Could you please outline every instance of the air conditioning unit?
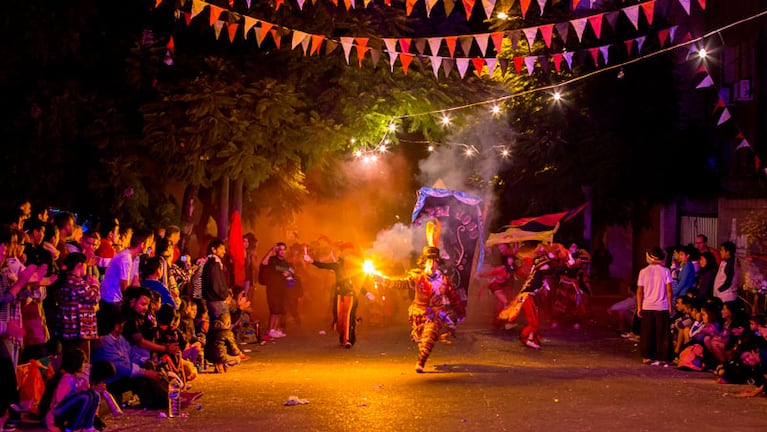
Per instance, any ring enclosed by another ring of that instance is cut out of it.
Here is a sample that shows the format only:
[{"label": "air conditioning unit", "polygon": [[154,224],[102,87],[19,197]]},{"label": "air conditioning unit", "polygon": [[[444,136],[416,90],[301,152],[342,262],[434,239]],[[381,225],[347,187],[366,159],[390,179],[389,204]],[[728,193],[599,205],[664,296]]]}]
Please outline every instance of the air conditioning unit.
[{"label": "air conditioning unit", "polygon": [[752,100],[752,96],[751,79],[743,79],[733,83],[733,99],[739,101],[748,101]]}]

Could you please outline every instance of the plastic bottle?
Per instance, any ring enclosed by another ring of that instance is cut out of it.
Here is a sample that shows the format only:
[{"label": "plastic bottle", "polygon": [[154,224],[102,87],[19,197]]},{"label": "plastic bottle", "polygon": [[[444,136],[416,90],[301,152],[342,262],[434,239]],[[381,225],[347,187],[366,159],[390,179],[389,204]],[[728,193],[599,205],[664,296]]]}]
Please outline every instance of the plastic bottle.
[{"label": "plastic bottle", "polygon": [[257,320],[255,323],[254,329],[255,327],[255,336],[258,343],[261,343],[262,339],[260,329],[260,324]]},{"label": "plastic bottle", "polygon": [[180,416],[181,412],[181,387],[176,379],[171,379],[168,385],[168,405],[169,403],[168,417],[172,418]]}]

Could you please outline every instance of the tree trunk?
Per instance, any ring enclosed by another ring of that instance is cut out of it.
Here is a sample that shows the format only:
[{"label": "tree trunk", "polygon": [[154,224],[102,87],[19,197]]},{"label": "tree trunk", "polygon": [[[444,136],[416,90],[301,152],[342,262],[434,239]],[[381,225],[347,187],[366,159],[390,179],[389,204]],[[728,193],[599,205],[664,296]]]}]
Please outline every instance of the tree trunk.
[{"label": "tree trunk", "polygon": [[226,239],[228,235],[229,211],[230,180],[226,175],[221,178],[220,183],[219,206],[219,216],[217,221],[218,233],[218,238],[222,239]]},{"label": "tree trunk", "polygon": [[236,211],[240,212],[242,218],[243,196],[244,181],[241,177],[233,182],[232,193],[232,212]]}]

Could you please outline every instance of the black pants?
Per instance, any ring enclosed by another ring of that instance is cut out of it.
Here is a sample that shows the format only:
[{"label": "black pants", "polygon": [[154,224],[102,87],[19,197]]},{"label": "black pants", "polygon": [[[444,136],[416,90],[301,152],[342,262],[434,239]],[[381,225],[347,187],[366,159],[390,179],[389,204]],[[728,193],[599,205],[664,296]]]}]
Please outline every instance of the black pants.
[{"label": "black pants", "polygon": [[640,333],[640,352],[643,358],[648,359],[662,361],[669,361],[671,349],[670,324],[670,315],[668,310],[661,311],[655,310],[642,310]]},{"label": "black pants", "polygon": [[[6,413],[6,411],[12,403],[19,403],[19,393],[17,389],[17,383],[15,369],[11,357],[0,357],[0,384],[0,410],[0,416]],[[3,424],[0,424],[0,428],[2,428]]]}]

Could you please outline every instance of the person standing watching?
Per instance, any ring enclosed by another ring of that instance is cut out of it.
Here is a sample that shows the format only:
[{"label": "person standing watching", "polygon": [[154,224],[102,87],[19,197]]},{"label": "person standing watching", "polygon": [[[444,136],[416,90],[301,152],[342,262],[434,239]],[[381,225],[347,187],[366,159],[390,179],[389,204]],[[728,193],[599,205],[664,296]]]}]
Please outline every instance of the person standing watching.
[{"label": "person standing watching", "polygon": [[640,349],[643,364],[661,365],[666,366],[669,359],[671,343],[670,338],[670,318],[673,306],[671,302],[672,295],[671,276],[670,270],[663,265],[665,254],[660,247],[656,247],[646,252],[646,260],[648,265],[640,271],[637,284],[637,315],[641,319],[640,330]]},{"label": "person standing watching", "polygon": [[738,274],[735,253],[737,248],[733,242],[727,241],[720,246],[721,261],[714,282],[714,296],[719,298],[725,303],[737,300],[738,296],[737,292],[738,288]]},{"label": "person standing watching", "polygon": [[704,252],[709,252],[713,254],[716,260],[716,263],[719,264],[722,258],[720,256],[719,251],[715,248],[708,246],[708,239],[706,235],[702,234],[697,234],[695,241],[695,247],[699,250],[701,254]]},{"label": "person standing watching", "polygon": [[270,315],[268,336],[272,338],[279,338],[287,336],[281,329],[282,318],[285,313],[285,297],[287,289],[290,283],[295,283],[294,273],[290,263],[286,259],[287,245],[282,242],[278,242],[266,253],[261,262],[259,269],[259,283],[266,286],[267,301]]}]

